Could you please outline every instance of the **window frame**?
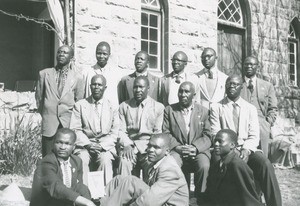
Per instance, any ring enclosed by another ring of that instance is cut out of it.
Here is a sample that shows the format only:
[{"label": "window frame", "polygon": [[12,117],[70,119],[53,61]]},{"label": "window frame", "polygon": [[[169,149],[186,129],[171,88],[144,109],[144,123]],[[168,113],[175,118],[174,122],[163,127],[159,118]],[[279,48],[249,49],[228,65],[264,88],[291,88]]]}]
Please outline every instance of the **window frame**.
[{"label": "window frame", "polygon": [[[289,29],[288,38],[288,81],[290,86],[299,87],[300,85],[300,70],[299,72],[300,66],[300,59],[299,55],[300,47],[300,39],[299,41],[300,28],[297,28],[300,26],[300,22],[299,21],[296,17],[291,21],[290,26],[291,28],[292,26],[294,33],[294,37],[290,36],[290,31]],[[290,51],[290,44],[294,44],[295,46],[295,63],[293,64],[295,69],[294,76],[295,76],[295,80],[291,80],[291,74]]]}]

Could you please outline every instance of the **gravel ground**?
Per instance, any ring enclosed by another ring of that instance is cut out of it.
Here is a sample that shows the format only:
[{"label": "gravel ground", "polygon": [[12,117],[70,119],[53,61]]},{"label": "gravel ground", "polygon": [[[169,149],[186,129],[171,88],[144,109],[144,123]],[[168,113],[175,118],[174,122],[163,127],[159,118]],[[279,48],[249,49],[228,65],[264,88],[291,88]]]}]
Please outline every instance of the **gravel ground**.
[{"label": "gravel ground", "polygon": [[[279,169],[275,169],[276,174],[278,179],[281,190],[283,202],[283,206],[300,206],[300,168],[296,168],[294,169],[289,169],[285,170]],[[32,182],[32,177],[25,177],[13,175],[0,175],[0,190],[2,190],[8,185],[12,182],[16,182],[22,191],[24,195],[26,200],[29,200],[31,191],[30,189]],[[1,201],[0,199],[0,206],[29,206],[29,201],[23,202],[15,202]],[[196,206],[195,198],[191,198],[190,202],[190,206]]]}]

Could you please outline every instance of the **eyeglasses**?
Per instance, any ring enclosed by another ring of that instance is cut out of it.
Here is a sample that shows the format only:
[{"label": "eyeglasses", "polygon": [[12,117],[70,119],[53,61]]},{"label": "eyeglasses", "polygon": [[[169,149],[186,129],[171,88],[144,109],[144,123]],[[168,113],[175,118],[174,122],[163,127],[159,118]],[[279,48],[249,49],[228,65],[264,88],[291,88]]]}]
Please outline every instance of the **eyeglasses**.
[{"label": "eyeglasses", "polygon": [[213,57],[215,55],[204,55],[206,56],[201,56],[201,59],[207,59],[205,58],[209,59]]},{"label": "eyeglasses", "polygon": [[232,87],[237,87],[241,85],[240,83],[230,82],[228,82],[224,85],[227,87],[234,86]]},{"label": "eyeglasses", "polygon": [[256,63],[244,63],[244,66],[250,66],[252,67],[259,64]]},{"label": "eyeglasses", "polygon": [[171,59],[172,62],[178,62],[183,63],[188,61],[177,59]]}]

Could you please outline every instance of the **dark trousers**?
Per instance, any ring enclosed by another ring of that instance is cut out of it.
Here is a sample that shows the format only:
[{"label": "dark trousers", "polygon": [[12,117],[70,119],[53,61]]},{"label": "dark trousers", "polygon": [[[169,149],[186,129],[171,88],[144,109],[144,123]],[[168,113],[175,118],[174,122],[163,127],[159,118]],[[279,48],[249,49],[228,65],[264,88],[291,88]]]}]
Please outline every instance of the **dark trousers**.
[{"label": "dark trousers", "polygon": [[260,141],[259,148],[263,151],[265,156],[268,157],[269,151],[269,146],[270,138],[271,128],[270,123],[268,123],[264,117],[259,116],[260,137]]},{"label": "dark trousers", "polygon": [[[47,154],[51,153],[51,152],[53,148],[53,144],[54,136],[50,137],[44,136],[42,136],[42,157],[46,156]],[[63,128],[63,127],[60,123],[57,129]]]},{"label": "dark trousers", "polygon": [[[182,170],[185,174],[188,172],[194,172],[195,197],[196,197],[198,202],[201,202],[202,196],[206,189],[206,183],[208,175],[208,173],[210,165],[210,161],[209,157],[205,154],[201,153],[196,156],[195,159],[182,159],[180,155],[176,152],[175,151],[171,151],[171,155],[173,156],[177,163],[182,169]],[[189,182],[189,181],[190,180],[186,181]]]}]

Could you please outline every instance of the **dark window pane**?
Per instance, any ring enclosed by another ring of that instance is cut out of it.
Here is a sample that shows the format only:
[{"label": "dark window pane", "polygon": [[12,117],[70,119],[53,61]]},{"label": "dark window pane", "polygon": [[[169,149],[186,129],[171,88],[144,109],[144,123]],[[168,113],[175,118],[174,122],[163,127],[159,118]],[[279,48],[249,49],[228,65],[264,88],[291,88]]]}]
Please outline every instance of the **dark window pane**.
[{"label": "dark window pane", "polygon": [[158,39],[157,29],[150,29],[150,40],[157,41]]},{"label": "dark window pane", "polygon": [[156,54],[158,54],[157,49],[158,51],[157,47],[157,43],[150,42],[150,54],[158,55]]},{"label": "dark window pane", "polygon": [[148,39],[148,28],[144,27],[142,27],[141,30],[141,38],[144,39]]},{"label": "dark window pane", "polygon": [[290,80],[294,81],[295,80],[295,76],[294,75],[290,75]]},{"label": "dark window pane", "polygon": [[142,13],[142,14],[141,18],[142,22],[141,21],[142,25],[146,25],[147,27],[148,23],[148,14],[146,13]]},{"label": "dark window pane", "polygon": [[294,53],[294,44],[292,43],[290,43],[289,46],[290,53]]},{"label": "dark window pane", "polygon": [[155,15],[150,15],[150,26],[154,27],[158,27],[158,17]]},{"label": "dark window pane", "polygon": [[148,42],[146,41],[142,41],[141,44],[141,49],[142,51],[146,51],[148,54]]},{"label": "dark window pane", "polygon": [[290,63],[294,63],[295,61],[294,55],[292,54],[290,54]]},{"label": "dark window pane", "polygon": [[149,63],[150,61],[150,68],[157,68],[157,57],[153,56],[150,56]]}]

